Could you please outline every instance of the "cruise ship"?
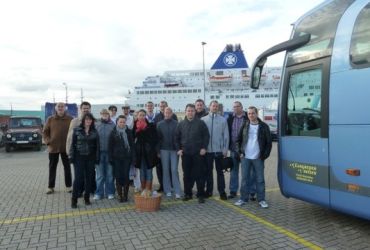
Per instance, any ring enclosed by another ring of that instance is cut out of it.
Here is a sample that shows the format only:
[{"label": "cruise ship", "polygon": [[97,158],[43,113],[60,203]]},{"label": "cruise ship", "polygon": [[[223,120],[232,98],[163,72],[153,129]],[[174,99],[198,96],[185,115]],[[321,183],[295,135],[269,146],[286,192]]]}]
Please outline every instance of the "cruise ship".
[{"label": "cruise ship", "polygon": [[164,99],[175,112],[183,112],[187,103],[193,103],[198,99],[204,99],[207,106],[212,100],[216,100],[222,104],[222,112],[232,112],[233,101],[240,101],[245,108],[251,105],[255,106],[259,109],[277,109],[277,100],[281,77],[281,67],[266,67],[262,73],[262,81],[260,89],[256,90],[250,88],[250,72],[247,62],[240,44],[232,45],[228,43],[211,68],[206,70],[181,70],[167,71],[160,75],[146,77],[140,86],[137,86],[126,95],[127,101],[133,110],[144,108],[147,101],[153,101],[157,110],[160,101]]}]

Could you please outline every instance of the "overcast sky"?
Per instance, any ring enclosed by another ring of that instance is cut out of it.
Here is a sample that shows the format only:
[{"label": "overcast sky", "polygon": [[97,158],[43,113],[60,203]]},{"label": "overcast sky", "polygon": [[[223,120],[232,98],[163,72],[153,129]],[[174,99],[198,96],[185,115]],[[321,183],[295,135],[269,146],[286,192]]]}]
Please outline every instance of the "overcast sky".
[{"label": "overcast sky", "polygon": [[[0,2],[0,109],[10,109],[10,104],[15,109],[40,109],[41,105],[48,101],[65,101],[65,82],[68,87],[68,101],[79,103],[81,87],[84,93],[84,99],[93,103],[124,103],[123,95],[135,86],[140,85],[146,76],[159,75],[168,70],[179,70],[202,69],[202,49],[201,42],[205,40],[205,66],[209,69],[227,44],[240,43],[250,67],[259,54],[270,47],[289,38],[291,30],[290,24],[297,20],[300,16],[323,1],[321,0],[247,0],[241,1],[213,0],[123,1],[65,1],[21,1],[13,0]],[[267,66],[281,66],[283,54],[270,59]]]}]

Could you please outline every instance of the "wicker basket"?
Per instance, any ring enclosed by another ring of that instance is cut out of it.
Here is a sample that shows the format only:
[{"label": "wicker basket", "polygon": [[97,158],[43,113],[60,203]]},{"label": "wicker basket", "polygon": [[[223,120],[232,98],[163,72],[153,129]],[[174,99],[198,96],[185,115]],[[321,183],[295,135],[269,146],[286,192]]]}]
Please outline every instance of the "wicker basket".
[{"label": "wicker basket", "polygon": [[143,212],[153,212],[159,210],[161,201],[161,194],[159,194],[155,197],[144,197],[139,194],[135,194],[134,197],[136,211]]}]

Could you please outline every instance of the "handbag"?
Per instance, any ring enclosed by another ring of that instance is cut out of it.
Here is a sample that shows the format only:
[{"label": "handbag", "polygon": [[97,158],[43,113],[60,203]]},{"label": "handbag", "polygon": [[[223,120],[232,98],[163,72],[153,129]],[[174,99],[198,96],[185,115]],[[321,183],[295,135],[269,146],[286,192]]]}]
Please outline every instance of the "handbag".
[{"label": "handbag", "polygon": [[232,157],[224,157],[222,160],[222,168],[223,172],[230,172],[232,170],[233,166],[233,161]]}]

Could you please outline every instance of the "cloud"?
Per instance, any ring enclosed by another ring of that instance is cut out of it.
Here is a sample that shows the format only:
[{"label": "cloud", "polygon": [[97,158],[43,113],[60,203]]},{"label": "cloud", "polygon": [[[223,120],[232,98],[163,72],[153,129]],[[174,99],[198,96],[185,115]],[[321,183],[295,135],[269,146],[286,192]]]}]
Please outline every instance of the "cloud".
[{"label": "cloud", "polygon": [[[2,35],[0,42],[0,63],[2,67],[0,74],[0,108],[8,106],[9,101],[13,101],[20,108],[38,108],[46,101],[56,100],[61,101],[65,99],[65,89],[62,83],[67,82],[70,102],[79,102],[82,88],[86,97],[93,103],[100,103],[104,101],[115,103],[122,103],[124,94],[131,88],[140,84],[149,75],[159,75],[166,71],[173,70],[202,69],[202,50],[201,41],[206,41],[205,52],[205,60],[207,69],[211,66],[227,43],[240,43],[245,51],[249,65],[263,51],[277,43],[288,39],[291,29],[290,24],[306,11],[322,0],[300,1],[298,6],[294,0],[281,1],[275,0],[254,1],[250,0],[236,0],[232,1],[214,0],[196,1],[198,0],[180,1],[163,0],[153,1],[138,0],[129,2],[112,0],[107,2],[95,1],[73,1],[69,0],[56,2],[41,0],[22,2],[22,9],[17,1],[4,2],[0,11],[0,31]],[[281,60],[271,61],[276,64],[281,64]]]}]

